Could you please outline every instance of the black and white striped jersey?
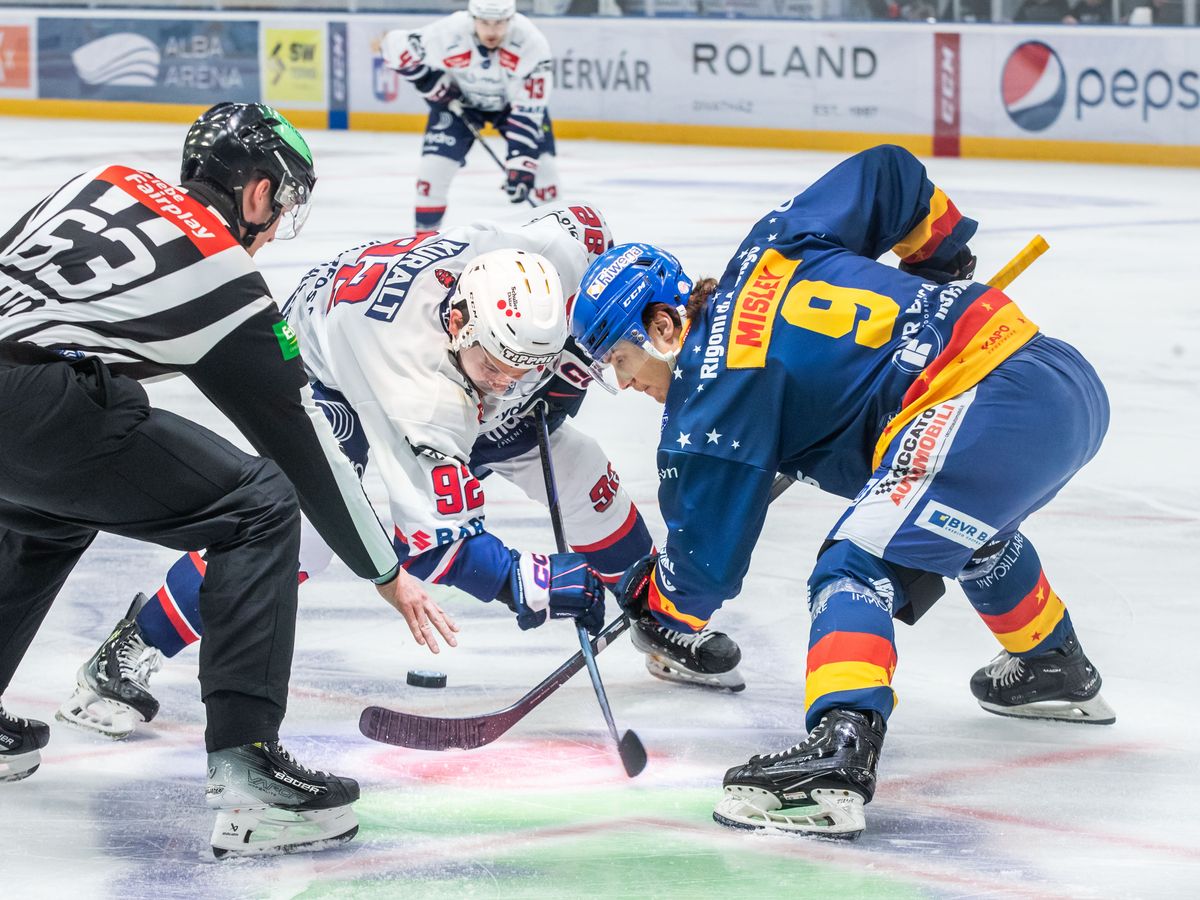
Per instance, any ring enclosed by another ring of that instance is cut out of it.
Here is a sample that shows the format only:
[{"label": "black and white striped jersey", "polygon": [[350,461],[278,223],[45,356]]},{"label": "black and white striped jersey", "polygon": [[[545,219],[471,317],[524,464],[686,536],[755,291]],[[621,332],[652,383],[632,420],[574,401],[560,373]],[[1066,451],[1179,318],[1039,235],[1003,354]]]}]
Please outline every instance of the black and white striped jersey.
[{"label": "black and white striped jersey", "polygon": [[30,342],[68,356],[98,356],[116,373],[144,379],[177,373],[187,376],[239,429],[257,451],[277,462],[296,488],[304,512],[332,548],[359,575],[376,579],[395,568],[395,552],[310,392],[294,333],[283,319],[253,261],[220,214],[193,195],[146,172],[111,165],[78,176],[34,207],[0,240],[0,340]]}]

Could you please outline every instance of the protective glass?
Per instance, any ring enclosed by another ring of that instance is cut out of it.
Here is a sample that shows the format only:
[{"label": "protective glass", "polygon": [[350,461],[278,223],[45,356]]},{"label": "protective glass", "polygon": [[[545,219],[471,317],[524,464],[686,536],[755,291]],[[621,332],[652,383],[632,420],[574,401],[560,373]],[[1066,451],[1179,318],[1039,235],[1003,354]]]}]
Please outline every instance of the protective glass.
[{"label": "protective glass", "polygon": [[634,380],[646,381],[641,376],[646,367],[655,361],[673,366],[673,361],[656,349],[643,335],[640,341],[633,335],[627,335],[619,340],[598,362],[593,371],[598,374],[601,384],[610,391],[627,388]]},{"label": "protective glass", "polygon": [[549,375],[549,368],[543,365],[528,369],[523,369],[511,366],[498,360],[485,350],[479,343],[462,348],[458,353],[459,361],[464,372],[479,391],[483,394],[506,400],[527,396],[535,391]]},{"label": "protective glass", "polygon": [[282,210],[279,216],[279,225],[275,236],[275,240],[290,240],[298,235],[307,219],[311,208],[311,192],[308,186],[294,176],[280,154],[276,150],[275,154],[285,173],[274,196],[274,201]]}]

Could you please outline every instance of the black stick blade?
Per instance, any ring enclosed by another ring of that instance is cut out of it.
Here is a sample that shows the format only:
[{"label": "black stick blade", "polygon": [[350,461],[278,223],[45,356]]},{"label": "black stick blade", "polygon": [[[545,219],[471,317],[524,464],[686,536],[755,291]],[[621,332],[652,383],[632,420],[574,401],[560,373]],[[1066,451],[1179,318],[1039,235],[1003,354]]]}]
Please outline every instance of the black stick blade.
[{"label": "black stick blade", "polygon": [[621,738],[618,744],[619,755],[628,777],[635,777],[643,771],[647,763],[647,753],[641,741],[634,731],[628,729]]},{"label": "black stick blade", "polygon": [[474,749],[491,742],[497,735],[486,717],[463,719],[440,719],[404,713],[376,706],[369,706],[362,711],[359,724],[360,732],[372,740],[413,749],[440,751],[455,749]]}]

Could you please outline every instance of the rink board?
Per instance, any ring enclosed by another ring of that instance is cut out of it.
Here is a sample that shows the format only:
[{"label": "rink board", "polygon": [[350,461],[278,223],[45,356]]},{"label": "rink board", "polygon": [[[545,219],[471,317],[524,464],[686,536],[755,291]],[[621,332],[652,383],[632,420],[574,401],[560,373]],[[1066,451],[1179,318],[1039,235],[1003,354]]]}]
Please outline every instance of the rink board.
[{"label": "rink board", "polygon": [[[558,136],[645,142],[849,151],[889,141],[926,155],[1200,166],[1200,33],[1197,29],[1077,28],[755,21],[540,18],[555,53],[551,109]],[[206,106],[223,99],[264,100],[292,115],[301,126],[396,131],[423,131],[427,109],[411,86],[381,63],[379,41],[389,29],[424,25],[429,17],[210,13],[198,20],[171,13],[12,10],[0,11],[0,114],[186,122]]]}]

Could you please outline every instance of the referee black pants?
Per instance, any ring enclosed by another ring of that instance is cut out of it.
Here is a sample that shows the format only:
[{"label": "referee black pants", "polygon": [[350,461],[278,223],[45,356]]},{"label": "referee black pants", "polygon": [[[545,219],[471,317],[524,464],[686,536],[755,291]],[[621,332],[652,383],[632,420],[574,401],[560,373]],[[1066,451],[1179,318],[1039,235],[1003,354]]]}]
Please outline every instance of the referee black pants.
[{"label": "referee black pants", "polygon": [[299,544],[299,508],[292,485],[273,462],[247,455],[216,434],[175,414],[152,408],[138,381],[114,375],[95,358],[68,362],[31,345],[0,342],[0,696],[4,692],[63,583],[99,530],[185,551],[206,547],[208,566],[199,600],[205,635],[199,658],[201,693],[207,712],[206,744],[209,750],[276,738],[286,705],[294,640]]}]

